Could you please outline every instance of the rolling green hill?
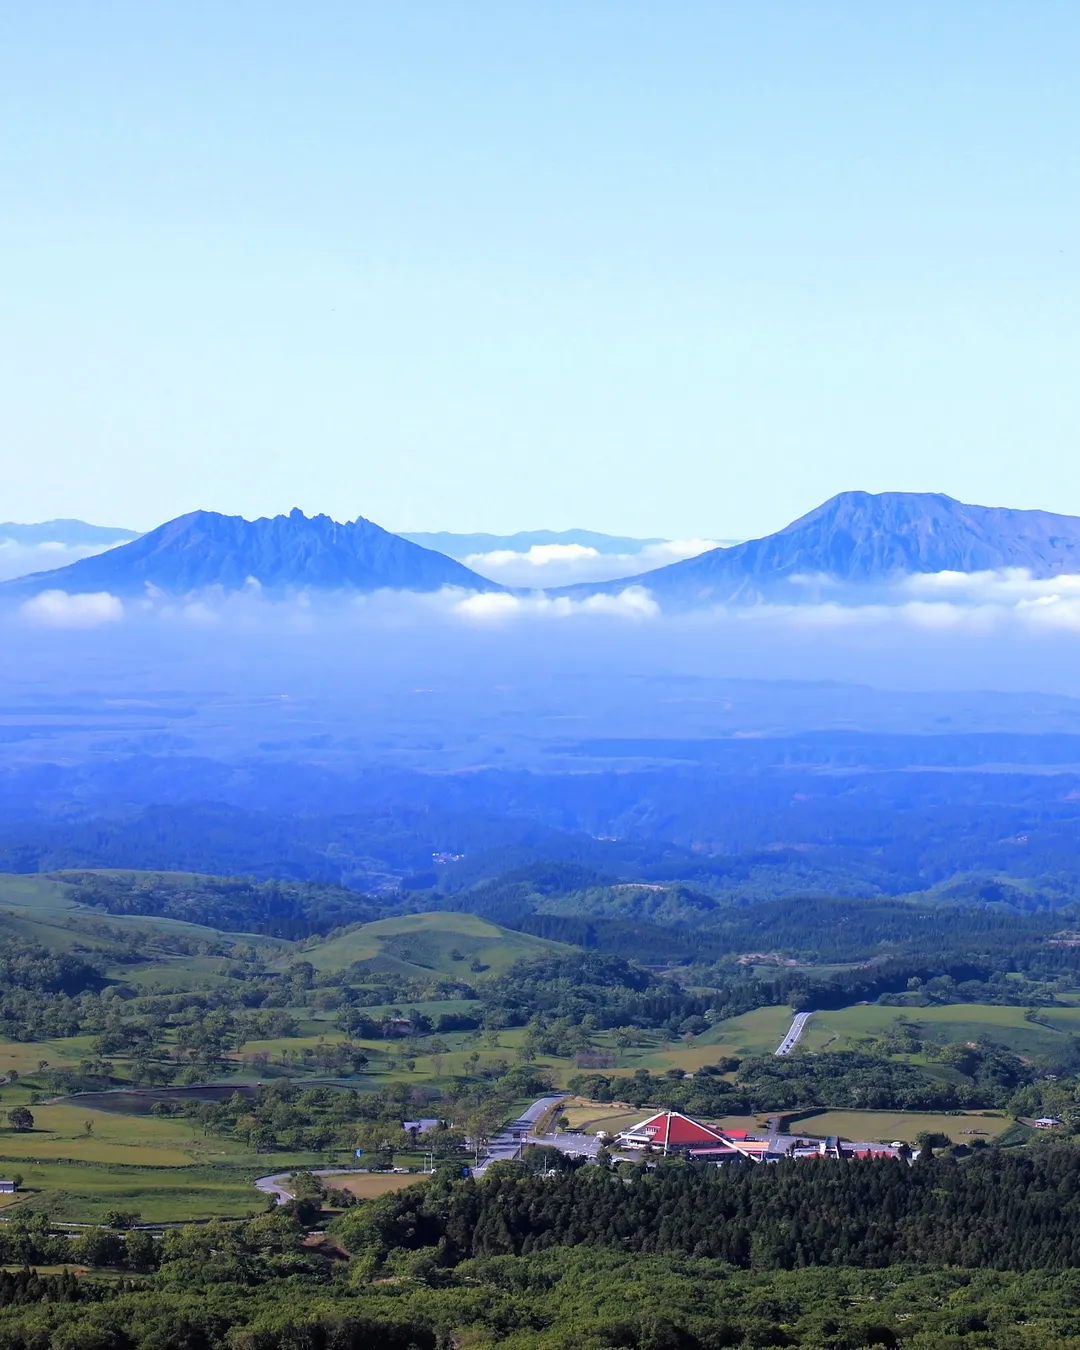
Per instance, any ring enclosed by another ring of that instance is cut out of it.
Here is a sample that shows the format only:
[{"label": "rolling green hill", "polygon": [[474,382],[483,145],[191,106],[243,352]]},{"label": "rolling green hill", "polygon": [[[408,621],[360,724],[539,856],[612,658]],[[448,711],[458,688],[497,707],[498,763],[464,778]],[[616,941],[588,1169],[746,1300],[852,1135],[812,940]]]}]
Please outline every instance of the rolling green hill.
[{"label": "rolling green hill", "polygon": [[369,923],[304,951],[302,956],[319,970],[340,970],[357,963],[370,971],[429,976],[434,972],[467,980],[503,974],[517,959],[572,949],[564,945],[512,931],[465,913],[433,912],[400,916]]},{"label": "rolling green hill", "polygon": [[[3,933],[36,941],[52,951],[67,951],[75,947],[105,949],[112,945],[111,932],[145,936],[150,941],[156,936],[173,935],[219,943],[223,931],[210,926],[157,914],[108,913],[80,902],[78,887],[65,876],[0,874],[0,929]],[[156,873],[115,873],[106,875],[161,879]],[[273,939],[259,935],[258,940],[269,945],[283,945]],[[227,939],[244,938],[247,934],[229,933]]]}]

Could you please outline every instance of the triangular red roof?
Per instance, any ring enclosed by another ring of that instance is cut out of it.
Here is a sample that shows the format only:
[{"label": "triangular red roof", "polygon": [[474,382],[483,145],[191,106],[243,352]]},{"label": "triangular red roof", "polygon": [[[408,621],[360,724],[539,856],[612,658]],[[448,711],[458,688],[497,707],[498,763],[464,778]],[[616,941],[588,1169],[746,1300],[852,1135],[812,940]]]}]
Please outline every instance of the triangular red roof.
[{"label": "triangular red roof", "polygon": [[679,1112],[666,1111],[648,1118],[625,1132],[632,1135],[646,1134],[657,1146],[674,1147],[726,1143],[724,1136],[711,1128]]}]

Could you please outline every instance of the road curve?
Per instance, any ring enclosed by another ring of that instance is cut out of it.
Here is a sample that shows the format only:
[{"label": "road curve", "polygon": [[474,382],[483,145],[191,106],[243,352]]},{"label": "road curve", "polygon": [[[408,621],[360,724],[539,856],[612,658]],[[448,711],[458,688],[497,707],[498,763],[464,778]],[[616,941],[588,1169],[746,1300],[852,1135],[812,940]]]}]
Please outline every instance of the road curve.
[{"label": "road curve", "polygon": [[479,1165],[473,1169],[474,1175],[481,1176],[492,1162],[509,1161],[519,1157],[525,1139],[545,1112],[562,1100],[568,1094],[558,1093],[539,1098],[523,1111],[520,1117],[510,1122],[497,1134],[488,1141]]},{"label": "road curve", "polygon": [[810,1010],[796,1014],[789,1029],[784,1038],[774,1053],[777,1057],[788,1056],[798,1043],[802,1036],[806,1026],[813,1014]]},{"label": "road curve", "polygon": [[275,1196],[277,1205],[283,1205],[294,1199],[294,1195],[283,1184],[297,1171],[310,1171],[313,1176],[326,1177],[344,1175],[369,1174],[369,1169],[361,1168],[339,1168],[319,1169],[293,1168],[255,1179],[254,1184],[263,1194]]},{"label": "road curve", "polygon": [[[552,1094],[538,1099],[523,1111],[521,1116],[505,1125],[487,1144],[479,1165],[472,1169],[474,1175],[482,1175],[492,1162],[511,1160],[519,1156],[524,1141],[544,1112],[564,1098],[567,1094]],[[288,1204],[295,1197],[283,1186],[295,1168],[254,1179],[254,1184],[261,1193],[274,1196],[278,1205]],[[344,1175],[368,1170],[352,1168],[310,1169],[315,1176]]]}]

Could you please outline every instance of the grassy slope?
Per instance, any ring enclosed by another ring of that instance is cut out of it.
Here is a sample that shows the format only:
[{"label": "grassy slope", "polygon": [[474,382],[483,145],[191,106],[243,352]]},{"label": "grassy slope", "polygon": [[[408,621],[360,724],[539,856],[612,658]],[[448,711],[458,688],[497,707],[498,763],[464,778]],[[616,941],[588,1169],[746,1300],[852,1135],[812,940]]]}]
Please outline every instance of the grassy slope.
[{"label": "grassy slope", "polygon": [[943,1044],[958,1041],[972,1041],[985,1037],[1025,1056],[1060,1049],[1064,1035],[1080,1031],[1080,1008],[1054,1008],[1039,1010],[1051,1026],[1026,1021],[1022,1007],[984,1004],[954,1004],[922,1008],[902,1009],[869,1004],[813,1014],[802,1041],[810,1051],[852,1049],[860,1039],[894,1030],[900,1018],[918,1029],[924,1038]]},{"label": "grassy slope", "polygon": [[[570,947],[512,931],[468,914],[436,912],[401,916],[369,923],[330,941],[309,948],[301,955],[319,970],[338,970],[357,962],[366,964],[371,970],[421,976],[434,973],[469,980],[485,975],[500,975],[518,959],[554,952],[571,952]],[[479,973],[470,969],[474,961],[487,968]],[[456,960],[451,954],[455,949],[463,959]]]},{"label": "grassy slope", "polygon": [[[113,915],[77,904],[72,897],[72,888],[62,880],[62,874],[33,876],[0,873],[0,921],[5,931],[36,940],[53,951],[68,951],[77,945],[84,948],[109,946],[108,937],[95,935],[94,928],[97,923],[117,930],[151,937],[156,932],[217,941],[223,938],[242,941],[246,938],[262,945],[288,946],[280,940],[256,935],[224,934],[215,929],[159,916]],[[166,874],[167,878],[184,881],[187,874]],[[159,877],[160,873],[133,873],[123,875]]]}]

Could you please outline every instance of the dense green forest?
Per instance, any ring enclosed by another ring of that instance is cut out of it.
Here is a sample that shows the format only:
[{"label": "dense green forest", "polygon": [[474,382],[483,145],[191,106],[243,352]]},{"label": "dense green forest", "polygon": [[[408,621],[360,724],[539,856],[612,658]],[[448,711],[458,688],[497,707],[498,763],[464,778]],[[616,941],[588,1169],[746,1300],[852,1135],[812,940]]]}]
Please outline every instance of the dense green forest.
[{"label": "dense green forest", "polygon": [[1033,1151],[985,1150],[962,1162],[947,1158],[846,1161],[785,1161],[765,1167],[746,1162],[723,1166],[624,1163],[612,1168],[583,1165],[550,1173],[542,1156],[529,1167],[500,1166],[481,1185],[443,1175],[424,1188],[412,1188],[349,1212],[337,1225],[348,1249],[364,1256],[375,1269],[396,1251],[428,1249],[436,1266],[453,1266],[467,1257],[528,1254],[557,1246],[598,1246],[645,1253],[710,1257],[740,1268],[793,1269],[811,1265],[878,1266],[920,1264],[1011,1270],[1063,1270],[1080,1266],[1080,1151],[1070,1145]]},{"label": "dense green forest", "polygon": [[[0,1233],[4,1258],[25,1268],[0,1278],[0,1346],[8,1350],[347,1350],[444,1350],[464,1345],[595,1350],[718,1350],[722,1347],[915,1350],[1074,1350],[1080,1343],[1080,1220],[1078,1156],[1070,1146],[1034,1153],[991,1153],[963,1162],[781,1164],[774,1168],[574,1167],[553,1172],[541,1156],[530,1166],[503,1165],[479,1185],[441,1172],[429,1184],[345,1210],[332,1224],[328,1242],[311,1243],[304,1214],[284,1209],[244,1224],[213,1224],[175,1229],[158,1238],[143,1230],[90,1229],[74,1237],[56,1234],[43,1217],[20,1216]],[[68,1258],[117,1272],[83,1279],[34,1274],[32,1265]]]}]

